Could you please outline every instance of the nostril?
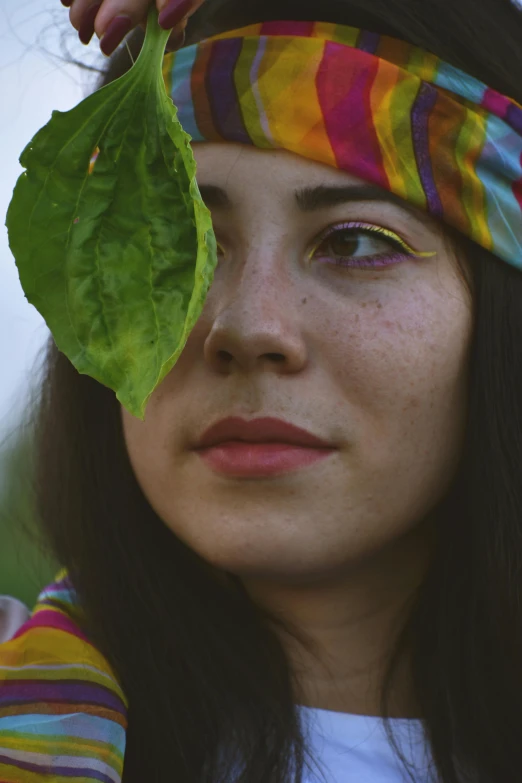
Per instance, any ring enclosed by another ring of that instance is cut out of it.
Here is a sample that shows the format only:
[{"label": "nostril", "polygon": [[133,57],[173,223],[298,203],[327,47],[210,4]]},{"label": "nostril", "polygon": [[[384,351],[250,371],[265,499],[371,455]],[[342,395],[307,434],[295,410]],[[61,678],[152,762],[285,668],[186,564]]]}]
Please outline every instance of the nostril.
[{"label": "nostril", "polygon": [[[279,353],[268,353],[263,355],[263,359],[264,358],[277,363],[281,363],[285,361],[284,355]],[[217,351],[217,356],[219,360],[229,362],[233,359],[233,355],[229,352],[224,350]]]}]

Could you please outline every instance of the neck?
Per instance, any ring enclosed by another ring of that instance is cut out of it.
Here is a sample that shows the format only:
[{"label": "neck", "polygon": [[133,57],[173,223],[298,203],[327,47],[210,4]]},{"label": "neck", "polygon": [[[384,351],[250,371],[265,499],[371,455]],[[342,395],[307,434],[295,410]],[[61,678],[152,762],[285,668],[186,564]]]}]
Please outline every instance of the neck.
[{"label": "neck", "polygon": [[[383,682],[395,642],[406,621],[414,599],[425,575],[434,545],[434,529],[430,526],[415,531],[383,552],[370,563],[336,576],[330,574],[327,581],[304,585],[242,580],[252,599],[289,624],[289,633],[277,629],[298,679],[297,704],[338,712],[382,717],[381,696]],[[411,674],[411,650],[406,648],[392,679],[388,709],[388,717],[418,719],[422,716],[414,695]]]}]

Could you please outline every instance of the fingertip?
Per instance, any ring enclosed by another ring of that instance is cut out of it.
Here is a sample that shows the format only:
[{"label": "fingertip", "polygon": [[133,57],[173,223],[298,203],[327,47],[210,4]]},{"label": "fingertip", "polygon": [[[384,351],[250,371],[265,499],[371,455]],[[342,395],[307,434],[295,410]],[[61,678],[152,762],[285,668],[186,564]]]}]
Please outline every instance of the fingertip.
[{"label": "fingertip", "polygon": [[170,2],[166,3],[160,13],[158,18],[158,22],[161,27],[166,30],[174,28],[181,24],[185,19],[187,17],[193,6],[193,0],[170,0]]},{"label": "fingertip", "polygon": [[100,43],[100,48],[103,54],[107,56],[111,56],[124,39],[130,32],[134,26],[132,19],[126,15],[122,14],[113,18],[105,31]]},{"label": "fingertip", "polygon": [[95,32],[95,23],[96,17],[101,7],[101,4],[96,4],[89,7],[83,15],[79,30],[79,37],[81,42],[85,45],[89,44]]}]

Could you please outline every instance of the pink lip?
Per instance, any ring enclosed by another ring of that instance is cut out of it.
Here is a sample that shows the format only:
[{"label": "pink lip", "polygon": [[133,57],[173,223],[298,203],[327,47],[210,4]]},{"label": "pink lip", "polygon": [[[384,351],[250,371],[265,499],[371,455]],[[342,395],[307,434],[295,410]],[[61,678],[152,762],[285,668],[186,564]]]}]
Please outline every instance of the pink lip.
[{"label": "pink lip", "polygon": [[309,432],[285,421],[273,418],[261,418],[249,421],[236,417],[230,417],[222,420],[213,425],[204,433],[194,448],[199,449],[205,449],[227,441],[240,441],[252,443],[283,443],[312,448],[322,448],[332,449],[334,446]]},{"label": "pink lip", "polygon": [[225,475],[236,477],[266,477],[293,471],[299,468],[307,466],[332,454],[335,449],[322,449],[293,446],[291,444],[277,443],[264,444],[260,443],[248,443],[236,441],[230,441],[198,452],[202,459],[214,470]]},{"label": "pink lip", "polygon": [[302,429],[281,420],[268,418],[246,421],[237,417],[223,420],[206,431],[196,447],[196,451],[211,469],[224,475],[236,477],[266,477],[293,471],[311,464],[332,454],[337,449],[333,445]]}]

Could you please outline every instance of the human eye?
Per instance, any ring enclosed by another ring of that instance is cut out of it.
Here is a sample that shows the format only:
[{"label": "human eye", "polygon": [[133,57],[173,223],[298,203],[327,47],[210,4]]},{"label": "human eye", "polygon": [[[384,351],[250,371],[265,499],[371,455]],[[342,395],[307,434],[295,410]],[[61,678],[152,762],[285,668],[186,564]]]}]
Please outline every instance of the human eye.
[{"label": "human eye", "polygon": [[329,227],[321,234],[310,255],[310,259],[336,266],[364,269],[373,269],[393,266],[410,258],[432,257],[436,253],[417,252],[399,236],[390,230],[373,224],[358,222],[347,222]]}]

